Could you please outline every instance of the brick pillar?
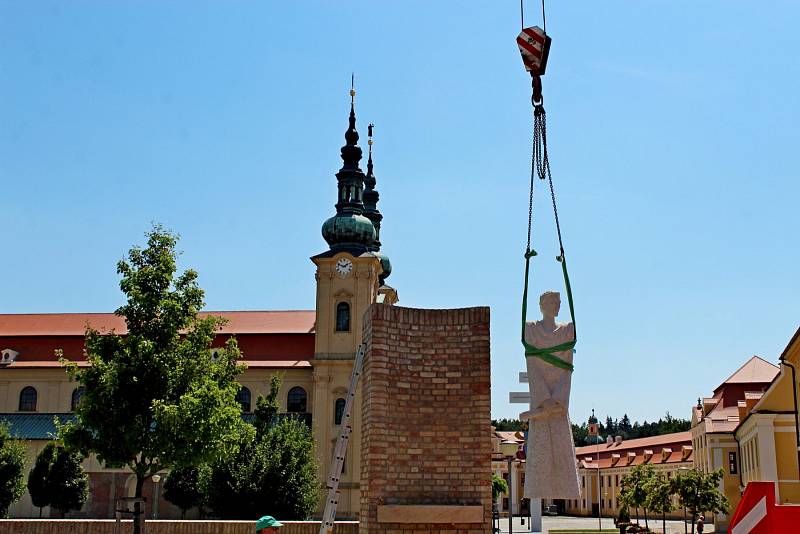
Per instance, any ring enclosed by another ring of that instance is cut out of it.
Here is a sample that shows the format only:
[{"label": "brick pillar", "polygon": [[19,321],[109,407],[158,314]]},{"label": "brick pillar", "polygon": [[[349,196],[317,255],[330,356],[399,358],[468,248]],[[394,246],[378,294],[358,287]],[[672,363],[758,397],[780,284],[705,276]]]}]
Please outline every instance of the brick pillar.
[{"label": "brick pillar", "polygon": [[425,310],[375,304],[366,311],[363,338],[367,346],[363,372],[360,534],[393,533],[419,531],[460,534],[491,534],[491,454],[489,312],[487,307],[445,310]]}]

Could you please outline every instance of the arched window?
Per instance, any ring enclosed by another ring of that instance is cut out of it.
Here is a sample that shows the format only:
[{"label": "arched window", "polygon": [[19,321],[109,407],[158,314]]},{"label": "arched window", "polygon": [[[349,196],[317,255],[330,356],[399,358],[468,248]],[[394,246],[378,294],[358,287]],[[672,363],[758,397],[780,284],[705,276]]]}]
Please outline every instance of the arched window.
[{"label": "arched window", "polygon": [[350,305],[346,302],[341,302],[337,304],[336,313],[336,332],[346,332],[350,331]]},{"label": "arched window", "polygon": [[296,386],[289,390],[287,398],[287,412],[294,413],[307,413],[307,393],[302,387]]},{"label": "arched window", "polygon": [[83,396],[85,391],[84,387],[81,386],[75,389],[72,394],[71,403],[71,411],[75,412],[80,401]]},{"label": "arched window", "polygon": [[32,386],[28,386],[23,388],[20,394],[19,403],[19,411],[30,411],[32,412],[37,410],[37,391]]},{"label": "arched window", "polygon": [[241,387],[238,391],[235,398],[240,405],[243,413],[250,412],[251,406],[251,394],[250,390],[246,387]]},{"label": "arched window", "polygon": [[335,402],[334,424],[339,426],[342,422],[345,406],[345,398],[338,398]]}]

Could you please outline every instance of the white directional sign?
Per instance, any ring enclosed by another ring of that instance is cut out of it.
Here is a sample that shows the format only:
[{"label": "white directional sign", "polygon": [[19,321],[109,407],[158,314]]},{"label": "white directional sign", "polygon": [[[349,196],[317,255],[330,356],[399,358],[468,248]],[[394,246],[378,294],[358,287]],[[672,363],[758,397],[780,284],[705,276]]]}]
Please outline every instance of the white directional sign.
[{"label": "white directional sign", "polygon": [[509,392],[509,402],[511,403],[528,404],[530,401],[530,394],[527,392]]}]

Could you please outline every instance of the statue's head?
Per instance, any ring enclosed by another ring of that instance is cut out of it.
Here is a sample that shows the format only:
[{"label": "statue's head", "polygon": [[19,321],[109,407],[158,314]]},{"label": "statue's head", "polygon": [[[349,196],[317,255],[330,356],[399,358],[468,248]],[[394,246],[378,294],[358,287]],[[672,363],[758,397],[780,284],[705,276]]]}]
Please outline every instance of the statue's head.
[{"label": "statue's head", "polygon": [[556,317],[559,313],[561,301],[560,300],[560,293],[553,291],[547,291],[540,296],[539,304],[543,317]]}]

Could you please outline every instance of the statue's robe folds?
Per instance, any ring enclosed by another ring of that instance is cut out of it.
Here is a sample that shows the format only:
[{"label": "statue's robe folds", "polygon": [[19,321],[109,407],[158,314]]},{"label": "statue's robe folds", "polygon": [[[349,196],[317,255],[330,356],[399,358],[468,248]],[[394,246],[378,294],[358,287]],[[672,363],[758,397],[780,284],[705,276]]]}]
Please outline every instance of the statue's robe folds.
[{"label": "statue's robe folds", "polygon": [[[544,418],[531,420],[528,432],[524,492],[526,498],[580,499],[580,490],[572,432],[568,412],[572,372],[552,365],[535,356],[527,356],[527,370],[531,400],[529,409],[533,412],[547,400],[557,401],[565,407],[563,413],[549,415]],[[540,348],[552,347],[575,339],[574,323],[557,324],[554,331],[544,328],[540,320],[526,323],[525,338],[528,343]],[[560,359],[572,364],[573,350],[553,353]]]}]

